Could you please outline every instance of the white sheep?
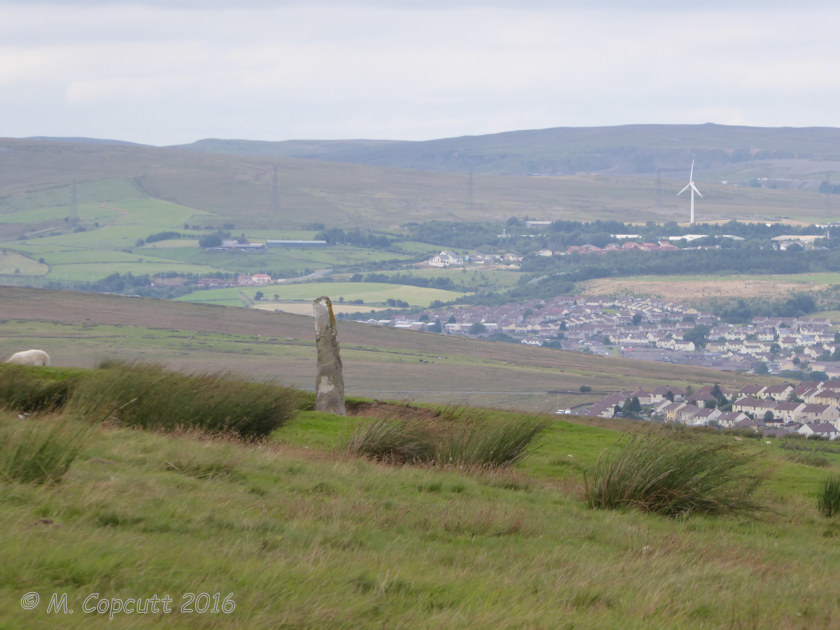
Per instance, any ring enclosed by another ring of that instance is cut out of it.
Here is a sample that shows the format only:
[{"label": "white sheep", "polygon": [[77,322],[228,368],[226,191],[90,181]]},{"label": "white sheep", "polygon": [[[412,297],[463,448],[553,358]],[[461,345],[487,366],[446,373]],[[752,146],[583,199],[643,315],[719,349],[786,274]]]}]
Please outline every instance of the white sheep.
[{"label": "white sheep", "polygon": [[37,349],[29,349],[31,350],[21,351],[15,353],[5,362],[14,364],[34,366],[50,366],[50,357],[45,351]]}]

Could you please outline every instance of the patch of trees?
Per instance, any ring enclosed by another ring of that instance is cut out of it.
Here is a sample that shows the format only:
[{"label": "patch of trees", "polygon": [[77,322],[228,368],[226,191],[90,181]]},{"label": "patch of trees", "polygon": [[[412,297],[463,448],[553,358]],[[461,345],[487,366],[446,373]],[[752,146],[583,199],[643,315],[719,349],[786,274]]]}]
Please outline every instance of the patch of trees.
[{"label": "patch of trees", "polygon": [[561,332],[553,337],[548,339],[543,342],[543,347],[562,349],[563,345],[562,344],[564,336]]},{"label": "patch of trees", "polygon": [[163,231],[148,236],[144,239],[146,243],[150,243],[155,242],[166,240],[173,240],[182,238],[182,233],[175,231]]},{"label": "patch of trees", "polygon": [[725,300],[717,300],[709,304],[710,310],[724,321],[731,324],[744,323],[751,321],[753,317],[800,317],[817,311],[818,307],[814,297],[806,293],[797,293],[788,298],[776,299],[756,298],[748,300],[741,298]]},{"label": "patch of trees", "polygon": [[473,335],[477,335],[482,334],[487,332],[487,327],[483,323],[479,322],[474,322],[468,330],[469,334]]},{"label": "patch of trees", "polygon": [[[653,242],[670,237],[684,236],[688,234],[707,234],[708,238],[691,244],[719,245],[723,247],[739,247],[739,242],[720,237],[730,235],[767,245],[773,237],[787,234],[798,235],[822,235],[824,230],[815,226],[794,226],[777,223],[741,223],[734,220],[724,224],[696,224],[692,226],[681,226],[674,222],[660,224],[649,222],[643,226],[614,221],[599,220],[588,222],[558,220],[546,226],[529,227],[525,221],[512,217],[505,224],[486,222],[461,223],[434,220],[422,223],[410,223],[405,226],[409,239],[447,247],[467,249],[502,247],[506,250],[520,254],[533,253],[540,249],[565,250],[568,246],[590,244],[600,247],[615,241],[614,234],[638,234],[640,240]],[[505,239],[498,238],[504,229]]]},{"label": "patch of trees", "polygon": [[832,352],[826,351],[819,356],[818,360],[826,362],[836,362],[840,361],[840,348],[835,348]]},{"label": "patch of trees", "polygon": [[694,327],[686,331],[683,335],[683,340],[687,342],[693,342],[697,348],[705,347],[708,341],[708,336],[711,331],[710,327],[702,324]]},{"label": "patch of trees", "polygon": [[212,233],[203,235],[200,237],[198,243],[200,247],[204,248],[221,247],[223,239],[230,237],[230,232],[226,231],[217,231]]},{"label": "patch of trees", "polygon": [[807,250],[803,251],[776,251],[769,248],[749,247],[738,247],[733,249],[690,250],[663,252],[645,252],[631,251],[597,255],[576,255],[545,257],[535,256],[526,257],[521,263],[521,271],[528,273],[550,273],[561,274],[568,280],[574,282],[598,278],[644,275],[715,274],[785,274],[832,271],[840,271],[840,252]]},{"label": "patch of trees", "polygon": [[457,248],[478,248],[488,246],[496,246],[499,242],[498,235],[502,233],[502,226],[494,223],[468,223],[439,221],[435,220],[422,223],[411,223],[406,226],[409,240]]},{"label": "patch of trees", "polygon": [[818,189],[820,193],[827,194],[836,194],[840,193],[840,185],[832,185],[828,180],[823,180],[820,185]]},{"label": "patch of trees", "polygon": [[621,413],[626,417],[636,417],[642,410],[641,404],[639,399],[636,395],[631,398],[626,398],[624,403],[621,409]]},{"label": "patch of trees", "polygon": [[823,382],[829,380],[827,373],[823,371],[786,370],[779,372],[778,376],[784,379],[802,381],[816,381]]},{"label": "patch of trees", "polygon": [[[51,282],[47,288],[62,289],[127,295],[165,299],[173,299],[192,292],[199,279],[199,274],[178,274],[172,272],[155,275],[155,277],[184,277],[185,281],[183,285],[167,286],[153,286],[153,279],[149,274],[136,275],[129,273],[123,274],[115,273],[97,281],[89,282],[61,283]],[[218,272],[212,276],[226,279],[234,279],[236,274],[229,274]]]},{"label": "patch of trees", "polygon": [[101,280],[95,282],[87,283],[87,288],[93,292],[112,293],[124,293],[128,291],[135,291],[139,288],[148,287],[151,283],[150,275],[146,274],[136,276],[130,273],[124,274],[114,273]]},{"label": "patch of trees", "polygon": [[361,248],[374,249],[389,249],[393,240],[382,235],[378,235],[369,231],[363,231],[359,229],[354,229],[346,232],[338,228],[329,228],[321,231],[315,236],[315,240],[325,240],[328,244],[343,245],[347,245]]}]

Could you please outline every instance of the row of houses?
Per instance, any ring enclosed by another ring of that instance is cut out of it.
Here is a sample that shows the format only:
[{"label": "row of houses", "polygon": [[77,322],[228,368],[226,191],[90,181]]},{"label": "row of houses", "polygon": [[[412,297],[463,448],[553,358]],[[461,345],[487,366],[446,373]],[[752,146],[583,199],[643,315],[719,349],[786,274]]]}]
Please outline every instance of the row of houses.
[{"label": "row of houses", "polygon": [[221,287],[244,286],[260,286],[272,283],[272,277],[268,274],[258,273],[249,275],[239,275],[235,280],[212,277],[203,277],[198,280],[198,286],[203,287]]},{"label": "row of houses", "polygon": [[[783,384],[747,386],[738,391],[731,391],[721,386],[705,386],[694,392],[687,392],[678,387],[662,386],[651,391],[641,390],[625,390],[608,395],[588,408],[586,414],[609,418],[622,413],[626,401],[635,399],[644,410],[643,415],[654,420],[691,426],[715,426],[723,428],[750,428],[754,430],[771,431],[777,434],[796,432],[807,437],[817,436],[834,439],[840,435],[840,379],[823,382],[802,382],[797,385]],[[717,407],[722,398],[731,399],[731,410],[724,411]]]},{"label": "row of houses", "polygon": [[[561,296],[550,300],[537,300],[499,305],[427,311],[428,320],[447,322],[446,333],[468,336],[475,322],[481,322],[488,331],[505,333],[525,344],[539,346],[549,341],[553,347],[604,355],[620,354],[630,358],[704,366],[734,371],[750,371],[760,364],[766,365],[771,373],[804,368],[810,365],[812,370],[825,371],[829,376],[840,375],[840,363],[820,360],[825,354],[833,354],[838,347],[830,320],[774,317],[755,318],[751,324],[722,324],[714,315],[659,298],[598,298],[575,296]],[[693,341],[684,339],[687,332],[701,324],[710,328],[706,348],[698,348]]]},{"label": "row of houses", "polygon": [[466,255],[462,256],[452,252],[444,250],[428,259],[425,263],[429,266],[439,268],[456,267],[460,267],[468,265],[479,265],[502,264],[512,265],[520,263],[523,257],[515,254],[509,253],[502,255],[488,255],[480,254]]},{"label": "row of houses", "polygon": [[[661,241],[654,243],[646,242],[640,243],[632,241],[627,241],[622,244],[614,243],[610,243],[601,248],[591,244],[585,244],[581,246],[569,246],[564,254],[598,254],[625,251],[644,251],[648,252],[661,251],[680,251],[680,248],[668,242]],[[561,255],[563,252],[554,252],[555,255]]]}]

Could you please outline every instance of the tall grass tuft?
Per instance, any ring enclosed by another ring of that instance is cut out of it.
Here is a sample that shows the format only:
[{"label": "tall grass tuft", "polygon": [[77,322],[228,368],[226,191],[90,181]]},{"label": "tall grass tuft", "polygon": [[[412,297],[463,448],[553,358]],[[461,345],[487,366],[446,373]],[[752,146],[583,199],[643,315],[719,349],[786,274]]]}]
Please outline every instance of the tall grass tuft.
[{"label": "tall grass tuft", "polygon": [[28,413],[48,413],[57,411],[64,407],[72,392],[76,382],[73,378],[56,379],[44,375],[44,368],[0,363],[0,406],[10,410]]},{"label": "tall grass tuft", "polygon": [[427,463],[434,460],[436,452],[435,438],[431,431],[419,421],[382,418],[356,429],[347,444],[346,449],[348,453],[394,464],[406,464]]},{"label": "tall grass tuft", "polygon": [[245,439],[261,439],[290,420],[297,406],[298,391],[270,384],[245,381],[226,373],[204,374],[189,374],[166,371],[161,365],[111,362],[97,370],[77,386],[68,408],[71,413],[99,420],[109,420],[122,425],[149,429],[172,430],[179,428],[194,428],[210,433],[233,433]]},{"label": "tall grass tuft", "polygon": [[64,420],[42,419],[7,424],[0,433],[0,479],[36,484],[52,484],[60,482],[87,442],[93,430],[90,425]]},{"label": "tall grass tuft", "polygon": [[356,430],[346,446],[349,453],[398,464],[425,463],[449,464],[472,467],[496,467],[516,463],[524,457],[536,436],[546,428],[546,423],[520,418],[502,420],[482,421],[476,418],[466,418],[461,422],[430,423],[412,419],[385,419],[377,420]]},{"label": "tall grass tuft", "polygon": [[831,518],[840,512],[840,474],[833,473],[826,476],[823,481],[822,485],[817,496],[817,506],[819,511],[825,516]]},{"label": "tall grass tuft", "polygon": [[528,452],[537,436],[547,427],[547,423],[518,417],[513,419],[495,420],[485,422],[470,420],[457,424],[439,438],[437,450],[437,461],[443,464],[449,463],[462,466],[493,467],[513,464],[521,460]]},{"label": "tall grass tuft", "polygon": [[678,437],[638,434],[630,437],[623,445],[601,455],[589,474],[584,475],[585,502],[592,508],[611,509],[631,507],[650,512],[671,516],[687,515],[693,513],[718,514],[747,514],[761,510],[762,506],[751,498],[754,491],[766,477],[766,473],[755,468],[754,456],[731,444],[695,436]]}]

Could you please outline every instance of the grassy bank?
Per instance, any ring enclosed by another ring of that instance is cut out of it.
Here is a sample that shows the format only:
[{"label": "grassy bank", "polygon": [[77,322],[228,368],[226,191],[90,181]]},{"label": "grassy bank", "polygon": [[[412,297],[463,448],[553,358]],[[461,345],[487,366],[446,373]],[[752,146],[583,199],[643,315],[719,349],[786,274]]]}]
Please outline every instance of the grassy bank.
[{"label": "grassy bank", "polygon": [[[356,402],[350,407],[363,416],[339,417],[302,410],[258,444],[181,429],[164,433],[106,425],[80,426],[81,448],[57,483],[32,483],[0,478],[0,557],[0,628],[144,627],[152,623],[164,628],[417,628],[727,627],[830,628],[840,623],[840,604],[831,585],[838,576],[840,521],[821,515],[816,498],[824,477],[840,465],[840,453],[824,451],[828,465],[812,466],[790,461],[780,443],[704,434],[664,432],[662,440],[733,445],[773,472],[752,497],[767,508],[757,515],[733,513],[668,517],[626,508],[615,510],[590,509],[584,499],[583,473],[594,469],[602,452],[622,447],[629,432],[643,437],[650,425],[580,418],[576,424],[552,418],[530,452],[516,465],[491,468],[443,464],[395,465],[349,454],[345,448],[355,431],[387,418],[493,424],[517,418],[506,413]],[[171,612],[128,613],[123,610],[128,599],[172,598]],[[56,419],[0,412],[0,427],[11,432]],[[21,606],[23,596],[35,592],[40,603],[29,611]],[[46,610],[66,594],[67,610]]]}]

